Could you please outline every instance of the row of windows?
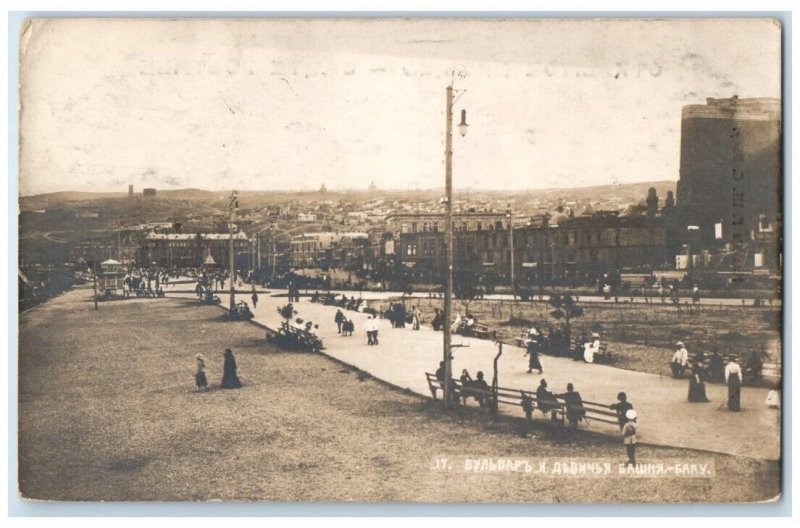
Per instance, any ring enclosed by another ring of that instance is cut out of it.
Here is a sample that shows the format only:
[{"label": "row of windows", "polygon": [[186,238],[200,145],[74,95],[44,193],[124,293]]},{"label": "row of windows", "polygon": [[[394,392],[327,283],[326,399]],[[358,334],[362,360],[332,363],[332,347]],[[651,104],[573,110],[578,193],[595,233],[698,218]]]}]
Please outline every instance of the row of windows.
[{"label": "row of windows", "polygon": [[[500,230],[504,229],[503,222],[499,220],[494,222],[481,222],[453,221],[453,231],[463,232],[473,230],[477,231],[492,230]],[[438,233],[440,229],[440,222],[411,222],[410,224],[406,223],[401,224],[401,233]]]}]

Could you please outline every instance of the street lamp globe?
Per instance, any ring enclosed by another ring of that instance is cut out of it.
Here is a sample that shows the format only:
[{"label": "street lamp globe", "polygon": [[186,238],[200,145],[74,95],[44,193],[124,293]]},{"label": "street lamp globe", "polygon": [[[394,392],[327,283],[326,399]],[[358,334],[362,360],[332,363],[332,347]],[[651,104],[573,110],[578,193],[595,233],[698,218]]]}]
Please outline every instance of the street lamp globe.
[{"label": "street lamp globe", "polygon": [[461,113],[461,121],[458,126],[459,132],[462,137],[465,137],[467,133],[469,125],[466,122],[466,110],[462,108]]}]

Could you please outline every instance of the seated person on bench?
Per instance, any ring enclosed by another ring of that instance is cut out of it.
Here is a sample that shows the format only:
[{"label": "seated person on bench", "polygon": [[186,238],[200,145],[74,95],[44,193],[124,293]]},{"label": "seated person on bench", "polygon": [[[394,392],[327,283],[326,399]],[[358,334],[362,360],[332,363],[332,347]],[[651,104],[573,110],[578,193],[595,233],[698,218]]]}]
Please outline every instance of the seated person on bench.
[{"label": "seated person on bench", "polygon": [[574,391],[574,387],[572,383],[567,383],[567,393],[558,395],[558,397],[563,398],[567,407],[566,412],[568,421],[573,429],[577,429],[578,423],[584,419],[586,413],[581,396],[577,391]]},{"label": "seated person on bench", "polygon": [[[557,410],[560,406],[555,395],[547,389],[547,383],[545,379],[542,379],[539,386],[536,391],[537,406],[545,415],[546,413]],[[554,419],[556,418],[554,411],[551,417]]]},{"label": "seated person on bench", "polygon": [[489,387],[487,383],[484,379],[484,373],[480,370],[476,375],[476,379],[472,380],[466,369],[463,369],[461,379],[465,402],[467,397],[471,396],[476,399],[480,406],[483,407],[486,394],[488,393]]}]

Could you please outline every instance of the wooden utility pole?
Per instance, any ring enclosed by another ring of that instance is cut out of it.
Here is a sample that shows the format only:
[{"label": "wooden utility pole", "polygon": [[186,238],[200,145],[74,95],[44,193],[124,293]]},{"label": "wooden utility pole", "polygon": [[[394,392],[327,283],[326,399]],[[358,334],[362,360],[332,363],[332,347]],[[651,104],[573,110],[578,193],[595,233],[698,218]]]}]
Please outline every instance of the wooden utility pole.
[{"label": "wooden utility pole", "polygon": [[93,266],[94,270],[93,277],[94,301],[94,306],[95,310],[98,310],[98,290],[97,275],[99,271],[98,268],[96,252],[96,247],[93,239],[91,243],[92,251]]},{"label": "wooden utility pole", "polygon": [[235,211],[238,207],[238,202],[237,191],[233,190],[230,196],[229,213],[229,255],[230,277],[230,290],[229,315],[232,317],[235,309],[235,265],[234,242],[234,236],[233,236],[235,216]]},{"label": "wooden utility pole", "polygon": [[495,420],[499,420],[499,413],[498,394],[499,379],[498,372],[498,362],[503,352],[503,345],[502,341],[498,341],[498,352],[494,359],[493,365],[494,371],[493,375],[492,386],[493,396],[494,400],[492,408],[492,413]]},{"label": "wooden utility pole", "polygon": [[444,392],[444,402],[446,408],[450,408],[452,404],[452,387],[451,336],[453,276],[453,243],[452,220],[452,122],[453,88],[451,83],[446,90],[446,114],[445,163],[446,179],[445,216],[446,276],[444,288],[444,297],[443,316],[444,320],[443,331],[443,352],[445,369]]}]

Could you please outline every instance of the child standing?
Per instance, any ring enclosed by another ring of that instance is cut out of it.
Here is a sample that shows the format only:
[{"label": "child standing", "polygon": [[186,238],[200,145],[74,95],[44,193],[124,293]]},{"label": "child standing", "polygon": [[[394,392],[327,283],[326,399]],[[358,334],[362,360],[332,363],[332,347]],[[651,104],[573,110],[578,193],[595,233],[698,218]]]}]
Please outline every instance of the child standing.
[{"label": "child standing", "polygon": [[628,465],[632,466],[636,465],[635,455],[637,424],[636,426],[637,415],[636,411],[630,408],[625,414],[627,421],[622,429],[623,442],[624,442],[626,448],[628,459]]},{"label": "child standing", "polygon": [[195,379],[197,390],[204,390],[208,388],[208,384],[205,372],[205,365],[204,356],[199,353],[196,355],[197,367],[195,375]]}]

